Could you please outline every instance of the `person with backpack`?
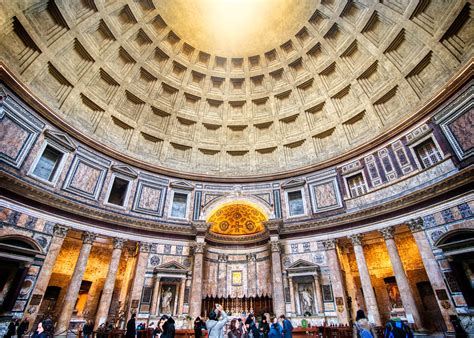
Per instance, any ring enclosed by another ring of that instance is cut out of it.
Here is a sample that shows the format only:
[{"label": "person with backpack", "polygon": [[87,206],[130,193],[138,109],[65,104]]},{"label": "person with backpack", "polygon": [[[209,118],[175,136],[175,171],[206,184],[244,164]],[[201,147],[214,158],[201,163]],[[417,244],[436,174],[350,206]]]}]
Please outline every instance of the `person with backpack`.
[{"label": "person with backpack", "polygon": [[357,311],[356,318],[354,325],[354,337],[361,338],[372,338],[374,337],[371,331],[371,328],[369,323],[365,315],[364,311],[360,309],[360,310]]},{"label": "person with backpack", "polygon": [[397,313],[391,313],[391,317],[387,324],[386,325],[384,333],[384,338],[413,338],[413,335],[412,331],[409,326],[402,321],[396,314]]}]

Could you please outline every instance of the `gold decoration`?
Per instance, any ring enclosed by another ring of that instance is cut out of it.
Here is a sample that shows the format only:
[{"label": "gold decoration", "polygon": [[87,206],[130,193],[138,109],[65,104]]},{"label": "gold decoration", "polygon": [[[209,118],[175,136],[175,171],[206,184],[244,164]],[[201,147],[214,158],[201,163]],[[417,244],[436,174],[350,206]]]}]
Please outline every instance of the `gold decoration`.
[{"label": "gold decoration", "polygon": [[212,224],[210,230],[213,233],[229,235],[245,235],[258,233],[264,230],[263,224],[267,219],[263,212],[259,210],[257,206],[242,202],[229,204],[223,206],[209,216],[208,222]]}]

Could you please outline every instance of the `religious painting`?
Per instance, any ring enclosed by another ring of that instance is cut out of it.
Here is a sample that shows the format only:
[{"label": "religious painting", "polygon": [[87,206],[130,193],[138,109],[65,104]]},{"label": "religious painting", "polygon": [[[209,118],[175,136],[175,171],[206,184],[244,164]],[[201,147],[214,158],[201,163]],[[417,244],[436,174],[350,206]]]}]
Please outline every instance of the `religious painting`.
[{"label": "religious painting", "polygon": [[238,286],[242,285],[242,271],[232,271],[232,285],[234,286]]},{"label": "religious painting", "polygon": [[395,277],[386,277],[388,278],[384,278],[384,281],[389,298],[390,304],[392,308],[403,308],[403,306],[399,290],[396,282]]},{"label": "religious painting", "polygon": [[322,285],[323,301],[326,302],[333,302],[334,298],[333,297],[332,289],[331,285]]}]

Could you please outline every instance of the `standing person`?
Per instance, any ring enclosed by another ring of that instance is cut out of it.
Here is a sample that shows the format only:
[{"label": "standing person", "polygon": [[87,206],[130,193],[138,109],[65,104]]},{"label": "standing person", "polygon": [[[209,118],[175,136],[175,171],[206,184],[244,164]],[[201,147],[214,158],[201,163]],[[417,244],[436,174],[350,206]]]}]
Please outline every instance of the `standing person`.
[{"label": "standing person", "polygon": [[386,325],[384,333],[384,337],[387,338],[413,338],[413,334],[409,326],[404,323],[397,315],[396,313],[392,312],[391,311],[390,318],[390,319]]},{"label": "standing person", "polygon": [[26,332],[28,328],[29,324],[29,322],[27,318],[26,318],[22,320],[21,321],[19,325],[17,330],[17,334],[18,338],[22,338],[22,337]]},{"label": "standing person", "polygon": [[87,320],[85,324],[84,324],[82,329],[84,337],[84,338],[88,338],[92,337],[93,329],[93,325],[91,320]]},{"label": "standing person", "polygon": [[286,338],[292,338],[292,333],[293,327],[290,320],[285,317],[285,315],[281,315],[280,318],[282,322],[283,330],[283,337]]},{"label": "standing person", "polygon": [[205,329],[205,325],[202,319],[199,316],[195,318],[194,325],[194,330],[195,338],[201,338],[202,336],[202,330]]},{"label": "standing person", "polygon": [[250,313],[247,318],[245,322],[245,326],[247,331],[247,337],[250,338],[259,338],[260,334],[260,333],[256,325],[254,313]]},{"label": "standing person", "polygon": [[[220,304],[216,304],[215,309],[211,310],[209,314],[209,318],[206,322],[206,326],[208,331],[208,338],[223,338],[224,334],[223,330],[227,322],[227,313],[223,309],[223,308]],[[219,321],[219,317],[221,318]]]},{"label": "standing person", "polygon": [[131,318],[127,323],[127,325],[126,338],[134,338],[136,334],[136,323],[135,321],[136,313],[132,314]]},{"label": "standing person", "polygon": [[364,311],[360,309],[360,310],[357,311],[356,318],[354,325],[354,335],[352,336],[359,338],[372,338],[373,336],[371,332],[370,324],[369,323],[365,315]]},{"label": "standing person", "polygon": [[268,335],[270,330],[270,326],[267,319],[266,314],[262,315],[262,319],[259,328],[260,333],[263,338],[268,338]]},{"label": "standing person", "polygon": [[15,335],[16,330],[16,326],[18,326],[17,319],[15,319],[10,322],[7,329],[7,332],[4,337],[6,338],[10,338]]},{"label": "standing person", "polygon": [[270,338],[282,338],[283,329],[281,325],[279,323],[277,318],[275,317],[273,320],[272,324],[270,326],[270,330],[268,336]]},{"label": "standing person", "polygon": [[50,319],[45,319],[39,323],[36,331],[32,336],[32,338],[53,338],[53,321]]},{"label": "standing person", "polygon": [[228,338],[242,338],[243,333],[241,328],[240,326],[241,324],[239,320],[235,318],[231,320],[230,327],[228,334]]},{"label": "standing person", "polygon": [[175,334],[175,323],[174,319],[170,316],[171,317],[167,317],[166,315],[163,315],[164,323],[163,321],[162,330],[163,330],[160,336],[160,338],[174,338]]}]

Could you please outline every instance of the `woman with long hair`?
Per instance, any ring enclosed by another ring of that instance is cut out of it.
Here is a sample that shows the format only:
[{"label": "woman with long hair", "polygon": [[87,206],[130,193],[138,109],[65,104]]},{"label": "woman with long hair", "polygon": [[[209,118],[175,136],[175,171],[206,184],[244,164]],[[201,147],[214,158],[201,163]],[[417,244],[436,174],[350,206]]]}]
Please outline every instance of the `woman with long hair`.
[{"label": "woman with long hair", "polygon": [[231,320],[228,334],[228,338],[242,338],[243,333],[241,328],[240,325],[241,324],[239,320],[235,318]]}]

